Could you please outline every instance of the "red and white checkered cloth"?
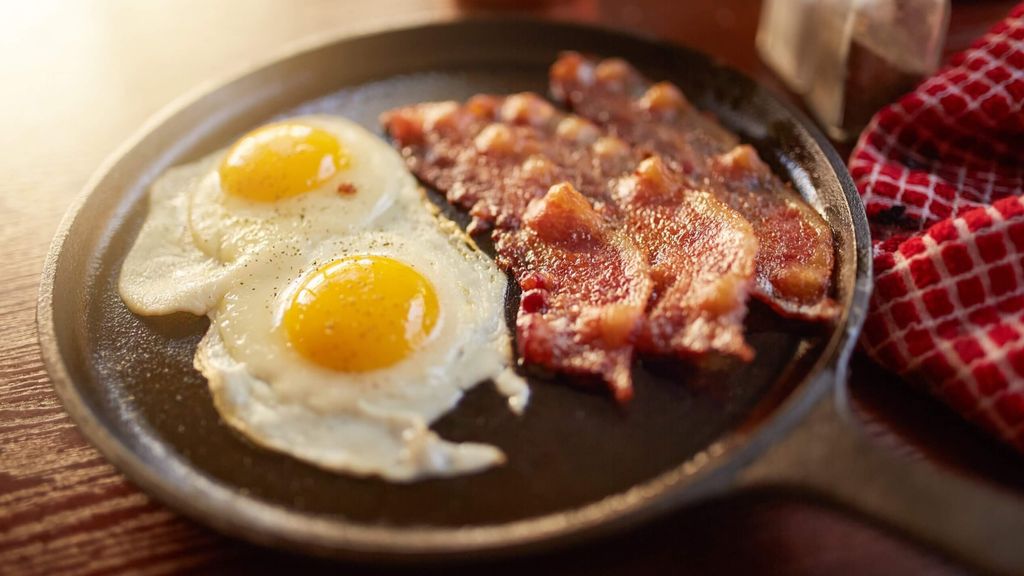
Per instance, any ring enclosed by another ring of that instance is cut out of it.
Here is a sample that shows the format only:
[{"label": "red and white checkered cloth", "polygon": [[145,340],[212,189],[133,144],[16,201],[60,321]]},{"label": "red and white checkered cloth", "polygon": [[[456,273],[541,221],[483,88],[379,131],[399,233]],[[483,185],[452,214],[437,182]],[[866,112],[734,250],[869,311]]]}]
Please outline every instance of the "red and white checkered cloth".
[{"label": "red and white checkered cloth", "polygon": [[902,99],[879,112],[862,135],[850,159],[850,171],[865,202],[874,238],[875,289],[861,342],[868,355],[912,382],[922,384],[956,409],[1024,452],[1024,197],[1024,18],[1024,4],[1019,4],[1009,16],[937,74]]}]

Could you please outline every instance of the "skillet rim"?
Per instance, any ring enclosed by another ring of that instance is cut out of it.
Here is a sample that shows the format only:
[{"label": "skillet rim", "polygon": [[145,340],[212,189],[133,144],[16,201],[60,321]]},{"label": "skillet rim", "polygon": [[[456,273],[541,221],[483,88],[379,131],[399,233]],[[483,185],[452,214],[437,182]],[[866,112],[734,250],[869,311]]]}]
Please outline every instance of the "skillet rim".
[{"label": "skillet rim", "polygon": [[750,77],[693,48],[603,26],[531,18],[475,17],[450,20],[436,20],[359,32],[345,31],[319,35],[288,46],[273,57],[237,72],[204,83],[164,107],[103,162],[69,206],[50,246],[43,270],[37,304],[37,325],[41,354],[54,387],[72,419],[89,442],[134,483],[176,511],[230,535],[261,544],[332,557],[398,563],[427,559],[442,560],[505,556],[518,552],[535,552],[624,529],[694,501],[728,490],[735,475],[799,422],[843,377],[867,308],[871,273],[866,215],[845,164],[819,129],[801,112],[766,89],[763,94],[808,134],[827,160],[827,167],[836,177],[848,204],[854,235],[851,258],[856,267],[849,303],[844,306],[845,316],[803,380],[753,430],[741,436],[729,435],[701,453],[709,462],[693,471],[689,461],[627,490],[573,509],[500,524],[437,528],[405,527],[389,528],[293,511],[251,498],[211,480],[179,461],[168,460],[175,474],[168,480],[103,424],[73,383],[61,354],[53,312],[57,272],[78,216],[103,182],[127,156],[161,126],[220,89],[288,60],[345,42],[428,29],[454,29],[499,23],[601,34],[699,56],[713,66],[723,67],[761,87]]}]

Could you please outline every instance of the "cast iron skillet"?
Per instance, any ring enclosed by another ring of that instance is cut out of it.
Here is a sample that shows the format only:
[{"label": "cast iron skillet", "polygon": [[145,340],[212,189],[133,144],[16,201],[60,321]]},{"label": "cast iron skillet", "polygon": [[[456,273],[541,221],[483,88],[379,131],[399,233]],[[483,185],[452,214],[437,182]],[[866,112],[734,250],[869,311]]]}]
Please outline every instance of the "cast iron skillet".
[{"label": "cast iron skillet", "polygon": [[[739,488],[777,484],[807,488],[849,503],[977,565],[1005,572],[1024,569],[1024,547],[1014,546],[1024,528],[1020,502],[922,465],[907,463],[865,445],[856,429],[842,422],[845,370],[871,291],[868,231],[862,206],[839,156],[802,114],[781,103],[749,79],[690,50],[593,28],[525,21],[465,21],[345,38],[298,51],[173,108],[147,127],[99,172],[63,221],[45,266],[38,311],[41,346],[57,391],[85,435],[135,482],[181,512],[229,533],[261,543],[345,558],[397,562],[489,556],[533,551],[622,528],[684,504]],[[187,315],[143,320],[128,313],[115,292],[118,268],[145,215],[147,186],[165,169],[224,146],[244,131],[278,116],[312,112],[344,114],[378,131],[376,114],[390,107],[417,101],[467,97],[477,92],[546,91],[546,67],[565,48],[625,57],[652,76],[676,81],[697,105],[714,113],[749,142],[821,212],[835,232],[837,267],[834,282],[843,313],[835,327],[819,330],[782,320],[755,305],[747,331],[758,356],[752,364],[691,367],[660,363],[636,364],[636,401],[622,409],[604,395],[534,378],[534,396],[524,417],[510,415],[489,385],[480,385],[434,427],[446,437],[491,442],[507,451],[509,465],[477,475],[403,485],[331,474],[252,445],[226,427],[213,410],[204,380],[191,368],[191,356],[207,321]]]}]

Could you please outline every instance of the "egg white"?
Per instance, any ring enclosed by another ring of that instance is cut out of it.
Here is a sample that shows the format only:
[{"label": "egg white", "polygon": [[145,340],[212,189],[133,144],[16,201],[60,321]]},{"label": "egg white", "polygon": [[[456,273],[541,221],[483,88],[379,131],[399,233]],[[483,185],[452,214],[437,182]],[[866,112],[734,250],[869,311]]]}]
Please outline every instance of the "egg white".
[{"label": "egg white", "polygon": [[[222,192],[217,168],[227,150],[221,150],[190,164],[170,169],[155,182],[150,192],[149,215],[123,265],[119,288],[124,302],[137,314],[166,314],[179,311],[204,314],[220,300],[233,278],[262,252],[287,247],[294,251],[308,251],[328,237],[369,227],[392,206],[411,179],[401,158],[387,144],[358,125],[339,117],[312,116],[295,119],[336,134],[349,160],[347,167],[319,189],[275,202],[254,202]],[[338,193],[341,183],[352,184],[355,194]]]},{"label": "egg white", "polygon": [[[429,430],[429,424],[455,407],[465,390],[486,379],[494,379],[513,410],[520,411],[526,404],[529,389],[513,372],[510,338],[504,319],[505,275],[451,223],[433,213],[399,155],[382,140],[343,118],[313,117],[301,120],[335,132],[350,158],[350,165],[322,189],[274,203],[256,203],[222,193],[216,169],[224,151],[167,172],[152,188],[149,215],[122,269],[119,288],[127,307],[139,315],[158,315],[181,311],[209,315],[212,324],[196,351],[195,366],[208,379],[215,404],[225,421],[256,443],[332,470],[399,481],[472,472],[504,462],[502,451],[486,444],[447,442]],[[368,372],[345,373],[324,368],[302,357],[290,346],[280,320],[294,290],[310,272],[332,260],[353,255],[388,256],[413,267],[435,287],[442,316],[429,342],[393,366]],[[356,194],[339,194],[338,184],[353,184]]]}]

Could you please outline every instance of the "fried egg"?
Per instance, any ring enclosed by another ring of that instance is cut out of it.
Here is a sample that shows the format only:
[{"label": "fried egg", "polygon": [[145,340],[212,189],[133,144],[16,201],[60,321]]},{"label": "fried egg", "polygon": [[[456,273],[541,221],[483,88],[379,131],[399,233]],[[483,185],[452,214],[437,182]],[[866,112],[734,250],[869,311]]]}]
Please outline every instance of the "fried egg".
[{"label": "fried egg", "polygon": [[504,462],[500,449],[487,444],[448,442],[429,429],[429,424],[455,407],[465,391],[483,380],[493,380],[515,412],[524,409],[530,391],[514,371],[510,335],[504,319],[506,276],[453,224],[432,210],[398,154],[382,140],[344,118],[318,116],[291,119],[254,130],[227,149],[167,172],[152,186],[148,216],[122,268],[119,287],[123,302],[137,315],[160,315],[183,311],[210,316],[210,327],[197,348],[194,365],[208,379],[213,401],[224,421],[256,443],[333,471],[405,481],[479,471]]},{"label": "fried egg", "polygon": [[301,118],[262,127],[241,138],[229,150],[216,152],[192,164],[172,168],[156,181],[150,192],[150,212],[122,270],[121,293],[128,307],[138,314],[165,314],[180,310],[202,315],[220,299],[236,271],[270,249],[286,247],[305,250],[332,235],[345,234],[370,226],[404,194],[404,202],[416,204],[408,190],[416,188],[401,159],[382,141],[357,125],[341,118],[317,116]]}]

